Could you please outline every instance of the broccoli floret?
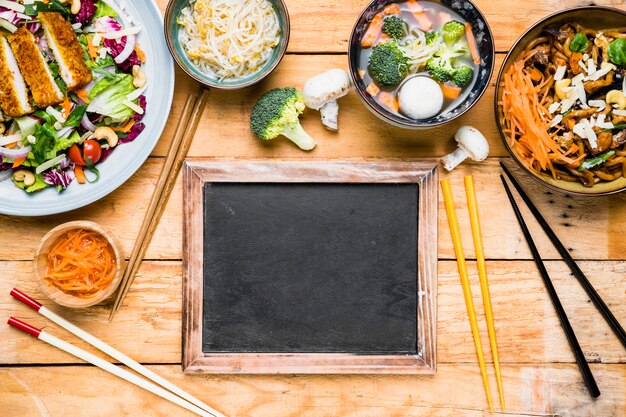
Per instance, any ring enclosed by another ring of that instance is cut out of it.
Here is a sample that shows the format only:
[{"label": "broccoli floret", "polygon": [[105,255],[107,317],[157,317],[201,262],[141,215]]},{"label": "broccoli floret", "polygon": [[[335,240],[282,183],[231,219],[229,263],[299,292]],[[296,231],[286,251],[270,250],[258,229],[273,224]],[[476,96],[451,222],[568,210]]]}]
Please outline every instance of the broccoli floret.
[{"label": "broccoli floret", "polygon": [[454,64],[455,59],[459,56],[466,54],[468,52],[463,48],[452,49],[444,45],[434,56],[427,61],[426,68],[429,72],[432,78],[440,82],[445,82],[452,79],[455,71]]},{"label": "broccoli floret", "polygon": [[470,66],[465,65],[455,68],[452,74],[452,78],[451,79],[453,83],[459,87],[464,87],[470,84],[473,78],[473,70]]},{"label": "broccoli floret", "polygon": [[399,84],[408,72],[408,59],[403,53],[394,41],[390,41],[378,45],[373,48],[369,59],[368,68],[370,74],[374,80],[380,84],[387,86],[393,86]]},{"label": "broccoli floret", "polygon": [[382,28],[382,32],[387,35],[394,39],[399,39],[403,38],[406,34],[407,30],[407,23],[399,17],[391,15],[384,18]]},{"label": "broccoli floret", "polygon": [[427,45],[431,45],[440,41],[441,37],[441,36],[438,32],[434,31],[429,31],[431,32],[427,32],[425,36]]},{"label": "broccoli floret", "polygon": [[251,129],[255,135],[264,140],[270,140],[280,135],[285,136],[291,140],[303,150],[310,150],[314,148],[316,144],[314,139],[308,135],[299,122],[299,115],[303,112],[306,106],[299,91],[292,87],[285,88],[276,88],[269,91],[262,96],[257,102],[252,110],[250,124]]},{"label": "broccoli floret", "polygon": [[453,20],[448,22],[443,25],[442,30],[444,41],[449,44],[452,44],[459,40],[465,33],[465,27],[462,23]]}]

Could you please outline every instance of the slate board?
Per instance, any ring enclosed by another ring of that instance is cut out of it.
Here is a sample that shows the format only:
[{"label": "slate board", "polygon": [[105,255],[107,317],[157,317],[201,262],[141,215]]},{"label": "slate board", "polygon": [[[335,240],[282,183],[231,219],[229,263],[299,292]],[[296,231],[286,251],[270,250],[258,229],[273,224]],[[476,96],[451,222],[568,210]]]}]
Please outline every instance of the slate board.
[{"label": "slate board", "polygon": [[275,352],[298,353],[310,352],[368,354],[417,354],[417,349],[418,185],[414,183],[217,183],[204,183],[204,206],[202,351],[206,353],[225,352]]}]

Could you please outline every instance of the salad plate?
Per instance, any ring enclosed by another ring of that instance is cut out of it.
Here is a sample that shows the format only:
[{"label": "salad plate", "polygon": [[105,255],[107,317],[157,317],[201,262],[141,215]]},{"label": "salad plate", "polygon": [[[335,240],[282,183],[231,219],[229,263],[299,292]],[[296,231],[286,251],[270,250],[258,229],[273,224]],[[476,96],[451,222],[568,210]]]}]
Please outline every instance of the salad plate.
[{"label": "salad plate", "polygon": [[[140,94],[145,97],[145,109],[134,125],[144,124],[143,130],[133,139],[128,132],[120,133],[120,140],[116,147],[107,151],[107,142],[100,140],[103,151],[103,160],[95,165],[95,170],[89,172],[90,160],[84,168],[88,183],[78,183],[75,172],[69,173],[70,182],[63,187],[52,181],[46,189],[29,193],[10,178],[0,182],[0,214],[23,216],[42,216],[65,212],[85,206],[106,196],[127,181],[141,166],[152,152],[164,129],[172,104],[175,78],[174,65],[163,35],[163,21],[160,10],[153,0],[120,1],[116,0],[104,0],[109,5],[120,13],[114,18],[124,24],[117,29],[136,36],[137,51],[143,52],[141,67],[147,81],[143,88],[135,87],[135,94],[125,95],[122,99],[126,102],[132,101],[135,105],[129,104],[130,108],[142,107],[136,96]],[[120,127],[134,117],[125,116],[117,120],[102,116],[106,112],[101,112],[99,120],[91,120],[94,127],[113,123],[110,127]],[[65,168],[64,163],[73,166],[75,161],[70,152],[65,152],[67,158],[55,168],[62,172]],[[101,75],[108,71],[122,75],[131,71],[110,66],[100,70]],[[47,113],[53,116],[55,112],[48,107],[47,111],[39,105],[34,117],[45,118]],[[83,138],[79,144],[84,142],[89,132],[84,131],[84,123],[71,134],[80,133]],[[94,70],[94,80],[87,86],[93,88],[103,78]],[[73,112],[82,103],[72,103]],[[57,129],[57,137],[64,133],[63,129]],[[133,30],[139,27],[140,31],[134,35]],[[85,147],[84,160],[89,156]],[[112,99],[100,103],[106,106]],[[90,24],[97,27],[95,18]],[[69,121],[72,112],[64,117]],[[94,180],[96,173],[99,178],[94,182],[88,182]],[[122,22],[120,17],[125,17],[128,21]],[[103,91],[113,87],[103,86]],[[91,119],[98,115],[89,113]],[[43,173],[54,171],[55,167]],[[92,96],[91,105],[96,100]],[[123,140],[127,134],[129,140]],[[47,38],[54,36],[47,33]],[[59,151],[58,158],[64,151]],[[28,76],[24,76],[28,84]],[[30,169],[34,171],[35,164]],[[57,125],[55,120],[50,120]],[[32,151],[29,158],[33,157]]]}]

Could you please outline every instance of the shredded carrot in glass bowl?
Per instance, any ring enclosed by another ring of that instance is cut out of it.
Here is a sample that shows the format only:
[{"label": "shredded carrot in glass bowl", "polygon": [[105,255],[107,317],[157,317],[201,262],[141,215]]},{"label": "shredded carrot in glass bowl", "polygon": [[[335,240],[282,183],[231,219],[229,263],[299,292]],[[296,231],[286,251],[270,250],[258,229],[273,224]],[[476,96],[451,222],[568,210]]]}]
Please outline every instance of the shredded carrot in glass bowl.
[{"label": "shredded carrot in glass bowl", "polygon": [[92,298],[111,284],[117,272],[117,268],[115,254],[113,249],[105,237],[95,231],[81,228],[68,231],[55,240],[47,254],[47,267],[43,280],[67,294],[80,298]]}]

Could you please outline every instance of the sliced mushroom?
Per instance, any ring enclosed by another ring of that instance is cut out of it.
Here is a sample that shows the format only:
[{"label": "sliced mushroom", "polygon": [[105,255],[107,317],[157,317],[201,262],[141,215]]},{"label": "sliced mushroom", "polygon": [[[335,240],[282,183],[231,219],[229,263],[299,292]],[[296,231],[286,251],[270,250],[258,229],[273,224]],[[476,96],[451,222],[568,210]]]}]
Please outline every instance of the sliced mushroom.
[{"label": "sliced mushroom", "polygon": [[339,108],[337,100],[347,94],[352,86],[348,74],[343,69],[335,68],[313,77],[306,81],[303,88],[302,93],[306,106],[312,109],[320,111],[323,125],[330,130],[338,131],[338,114]]}]

